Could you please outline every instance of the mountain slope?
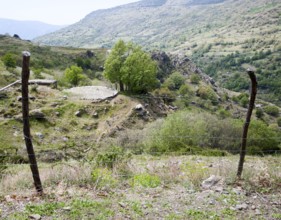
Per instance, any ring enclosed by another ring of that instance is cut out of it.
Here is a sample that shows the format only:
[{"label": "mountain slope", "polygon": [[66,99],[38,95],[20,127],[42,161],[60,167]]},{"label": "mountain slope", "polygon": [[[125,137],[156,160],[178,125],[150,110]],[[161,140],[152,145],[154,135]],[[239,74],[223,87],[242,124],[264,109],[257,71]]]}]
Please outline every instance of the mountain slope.
[{"label": "mountain slope", "polygon": [[23,39],[30,40],[37,37],[56,31],[60,29],[65,26],[54,25],[48,24],[42,22],[36,21],[20,21],[8,19],[4,19],[0,18],[0,34],[8,34],[12,35],[16,34],[20,36]]},{"label": "mountain slope", "polygon": [[281,105],[281,94],[280,89],[281,85],[280,76],[281,67],[279,58],[281,54],[281,2],[277,0],[257,0],[253,1],[247,0],[156,0],[152,1],[145,0],[106,10],[94,11],[78,23],[51,34],[36,39],[36,41],[44,44],[80,47],[103,47],[110,48],[117,39],[131,40],[150,50],[161,50],[184,54],[188,56],[217,81],[222,86],[237,91],[244,91],[249,88],[247,78],[241,75],[245,68],[251,67],[257,70],[260,85],[259,89],[262,97],[275,103]]},{"label": "mountain slope", "polygon": [[150,1],[144,0],[139,2],[129,4],[110,9],[104,10],[94,11],[79,22],[75,24],[56,32],[36,39],[36,42],[53,45],[66,45],[78,47],[110,47],[117,39],[121,38],[134,41],[150,48],[175,50],[190,47],[195,43],[201,43],[215,40],[219,41],[229,35],[235,41],[243,40],[249,38],[247,30],[251,29],[255,35],[261,33],[259,29],[261,26],[263,35],[269,36],[268,31],[273,29],[280,21],[279,15],[281,2],[277,0],[273,0],[269,3],[267,0],[245,1],[240,0],[236,1],[230,0],[225,1],[211,0],[198,1],[192,0],[158,0]]}]

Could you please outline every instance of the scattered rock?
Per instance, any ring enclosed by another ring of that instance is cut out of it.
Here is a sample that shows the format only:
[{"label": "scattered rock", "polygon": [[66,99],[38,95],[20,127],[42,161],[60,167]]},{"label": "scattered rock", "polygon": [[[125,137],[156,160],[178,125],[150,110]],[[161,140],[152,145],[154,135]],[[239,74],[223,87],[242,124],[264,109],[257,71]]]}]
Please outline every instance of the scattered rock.
[{"label": "scattered rock", "polygon": [[203,181],[201,185],[203,189],[208,189],[217,184],[221,179],[222,178],[214,175],[211,176],[207,179]]},{"label": "scattered rock", "polygon": [[9,96],[5,93],[0,93],[0,99],[4,99],[8,97]]},{"label": "scattered rock", "polygon": [[[33,100],[37,99],[33,96],[29,96],[29,100],[35,101]],[[18,96],[17,99],[17,101],[22,101],[22,97],[20,96]]]},{"label": "scattered rock", "polygon": [[29,217],[30,219],[39,220],[41,219],[41,216],[38,214],[31,214],[33,215],[29,215]]},{"label": "scattered rock", "polygon": [[35,109],[35,110],[30,111],[30,117],[37,119],[44,119],[45,118],[45,114],[39,109]]},{"label": "scattered rock", "polygon": [[119,202],[120,207],[125,208],[126,208],[126,204],[121,202]]},{"label": "scattered rock", "polygon": [[81,117],[82,115],[82,111],[78,110],[80,111],[76,111],[75,114],[76,117]]},{"label": "scattered rock", "polygon": [[236,205],[235,209],[238,210],[242,211],[240,210],[246,210],[248,207],[249,206],[245,203],[241,204]]},{"label": "scattered rock", "polygon": [[60,104],[56,102],[52,103],[49,105],[52,107],[56,107]]},{"label": "scattered rock", "polygon": [[217,192],[222,193],[224,189],[222,188],[224,187],[219,186],[214,189],[216,193]]},{"label": "scattered rock", "polygon": [[64,207],[63,210],[66,211],[71,211],[71,207]]},{"label": "scattered rock", "polygon": [[60,113],[59,112],[55,112],[56,117],[57,116],[60,116]]},{"label": "scattered rock", "polygon": [[262,214],[260,210],[258,209],[255,210],[255,215],[261,215]]},{"label": "scattered rock", "polygon": [[44,139],[44,135],[40,132],[36,132],[35,135],[40,139]]},{"label": "scattered rock", "polygon": [[98,118],[99,116],[97,112],[94,112],[92,116],[94,118]]},{"label": "scattered rock", "polygon": [[176,110],[178,110],[178,107],[169,105],[168,108],[175,111]]},{"label": "scattered rock", "polygon": [[144,106],[141,104],[139,104],[135,106],[135,110],[139,111],[144,110]]},{"label": "scattered rock", "polygon": [[61,97],[65,100],[67,100],[69,98],[66,96]]},{"label": "scattered rock", "polygon": [[238,195],[242,194],[242,188],[240,187],[236,187],[238,188],[233,188],[232,190],[234,193]]}]

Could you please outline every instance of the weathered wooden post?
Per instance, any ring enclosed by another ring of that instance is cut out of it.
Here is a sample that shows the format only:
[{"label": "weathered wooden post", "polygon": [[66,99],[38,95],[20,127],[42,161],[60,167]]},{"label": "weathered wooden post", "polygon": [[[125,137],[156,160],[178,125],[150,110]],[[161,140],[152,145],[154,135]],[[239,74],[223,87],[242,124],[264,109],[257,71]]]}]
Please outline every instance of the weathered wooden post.
[{"label": "weathered wooden post", "polygon": [[246,148],[247,140],[248,130],[250,123],[252,112],[254,108],[255,98],[256,100],[257,88],[257,82],[255,72],[249,69],[248,68],[247,72],[251,80],[251,95],[248,109],[245,123],[243,129],[242,140],[240,154],[240,158],[238,166],[237,176],[240,180],[242,174],[243,168],[246,152]]},{"label": "weathered wooden post", "polygon": [[43,194],[43,190],[41,182],[38,168],[35,153],[33,147],[30,130],[29,117],[29,96],[28,85],[30,72],[29,68],[30,58],[30,53],[26,51],[25,51],[21,54],[23,55],[22,72],[22,104],[23,126],[23,132],[26,146],[30,164],[30,167],[32,172],[34,183],[37,193],[42,194]]}]

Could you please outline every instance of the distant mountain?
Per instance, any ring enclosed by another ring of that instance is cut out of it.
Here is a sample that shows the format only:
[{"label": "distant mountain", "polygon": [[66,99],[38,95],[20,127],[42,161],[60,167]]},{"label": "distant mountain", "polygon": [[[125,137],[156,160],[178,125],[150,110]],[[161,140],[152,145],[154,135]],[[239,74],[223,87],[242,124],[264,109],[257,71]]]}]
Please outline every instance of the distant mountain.
[{"label": "distant mountain", "polygon": [[0,18],[0,34],[8,34],[12,36],[16,34],[17,35],[21,38],[27,40],[32,40],[32,39],[58,30],[64,27],[66,26],[64,26],[52,25],[37,21],[22,21],[7,19]]},{"label": "distant mountain", "polygon": [[[239,41],[251,38],[248,31],[261,28],[264,36],[257,36],[261,33],[256,32],[257,37],[265,39],[268,34],[271,39],[270,30],[277,28],[280,21],[280,14],[281,4],[280,0],[254,0],[256,1],[244,0],[144,0],[137,2],[109,9],[94,11],[77,23],[55,32],[35,39],[35,41],[48,45],[82,47],[111,47],[118,39],[131,40],[147,48],[152,49],[170,50],[174,51],[186,48],[191,48],[192,45],[224,40],[229,36],[235,41]],[[268,12],[274,9],[274,13]]]}]

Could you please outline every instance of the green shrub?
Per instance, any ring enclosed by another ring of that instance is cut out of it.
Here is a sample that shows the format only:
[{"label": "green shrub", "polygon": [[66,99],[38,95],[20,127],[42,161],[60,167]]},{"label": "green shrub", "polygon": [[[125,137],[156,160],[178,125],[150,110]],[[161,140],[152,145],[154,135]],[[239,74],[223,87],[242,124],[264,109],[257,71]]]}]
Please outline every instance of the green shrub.
[{"label": "green shrub", "polygon": [[260,119],[264,116],[264,112],[263,112],[262,108],[257,108],[256,113],[256,117]]},{"label": "green shrub", "polygon": [[266,106],[265,108],[264,106],[264,111],[268,114],[272,116],[277,117],[279,116],[279,108],[275,106]]},{"label": "green shrub", "polygon": [[207,177],[208,171],[208,169],[206,165],[202,163],[187,162],[183,164],[180,167],[185,176],[187,176],[189,181],[191,182],[194,187],[199,187],[203,180]]},{"label": "green shrub", "polygon": [[183,86],[182,84],[180,88],[179,89],[179,94],[183,96],[184,96],[188,95],[191,91],[189,86],[185,84]]},{"label": "green shrub", "polygon": [[147,188],[154,188],[158,187],[161,183],[161,181],[159,177],[155,175],[152,175],[145,173],[141,174],[139,174],[134,176],[131,183],[133,187],[137,186],[141,186]]},{"label": "green shrub", "polygon": [[[174,152],[185,152],[191,154],[211,155],[212,154],[225,154],[224,150],[232,153],[238,153],[240,149],[243,125],[243,121],[229,118],[224,119],[220,119],[214,115],[206,113],[194,113],[186,111],[179,111],[168,116],[165,120],[151,131],[150,135],[145,143],[145,150],[152,154],[160,154]],[[278,146],[280,142],[277,137],[279,132],[273,128],[269,127],[261,121],[253,120],[249,129],[248,142],[248,149],[256,149],[251,151],[252,154],[261,152],[264,153],[268,152],[269,153],[279,149]],[[213,152],[208,149],[219,149],[224,151],[221,152]]]},{"label": "green shrub", "polygon": [[38,205],[34,205],[30,204],[25,207],[26,211],[32,214],[38,214],[44,216],[50,216],[55,213],[56,210],[59,209],[63,208],[65,204],[62,202],[59,203],[55,202],[53,203],[45,203]]},{"label": "green shrub", "polygon": [[64,73],[65,80],[70,84],[74,86],[77,86],[79,83],[84,77],[84,75],[82,73],[83,71],[81,67],[75,66],[74,65],[72,66],[71,67],[66,69]]},{"label": "green shrub", "polygon": [[197,95],[201,98],[205,100],[209,100],[213,103],[211,104],[218,104],[218,99],[216,94],[213,89],[209,86],[205,85],[200,85],[198,91],[197,90]]},{"label": "green shrub", "polygon": [[275,129],[268,126],[263,122],[261,121],[253,120],[251,123],[249,128],[248,141],[247,143],[249,152],[252,154],[265,154],[274,153],[274,151],[279,150],[281,149],[277,146],[281,143],[278,140],[278,134],[275,130]]},{"label": "green shrub", "polygon": [[235,97],[233,97],[233,101],[237,102],[238,104],[245,108],[246,108],[249,102],[249,95],[246,93],[241,93],[241,94]]},{"label": "green shrub", "polygon": [[220,118],[225,119],[223,118],[227,118],[231,116],[231,113],[225,109],[220,109],[218,112],[218,113],[220,117]]},{"label": "green shrub", "polygon": [[169,104],[176,100],[176,96],[174,92],[173,92],[167,88],[159,88],[161,89],[157,89],[154,91],[154,95],[157,96],[158,96],[163,99],[163,101],[167,104]]},{"label": "green shrub", "polygon": [[43,79],[44,78],[41,73],[42,73],[42,69],[33,69],[34,77],[37,79]]},{"label": "green shrub", "polygon": [[277,123],[280,128],[281,126],[281,118],[280,116],[277,120]]},{"label": "green shrub", "polygon": [[91,176],[92,174],[92,179],[94,183],[95,183],[97,188],[108,187],[115,187],[117,185],[117,181],[112,175],[112,171],[107,168],[97,168],[93,170]]},{"label": "green shrub", "polygon": [[183,84],[184,86],[185,81],[185,77],[181,74],[179,72],[175,72],[171,74],[168,79],[164,82],[164,86],[168,87],[171,90],[178,90]]},{"label": "green shrub", "polygon": [[190,80],[192,84],[199,84],[200,80],[201,80],[199,75],[197,74],[193,74],[190,76]]},{"label": "green shrub", "polygon": [[130,154],[128,154],[120,147],[112,146],[114,147],[110,147],[107,151],[98,153],[97,157],[96,158],[96,162],[98,166],[103,167],[112,168],[118,163],[124,162],[126,160],[130,157]]},{"label": "green shrub", "polygon": [[8,68],[15,68],[16,66],[16,60],[15,55],[14,55],[11,53],[6,53],[2,58],[2,60],[4,63],[7,69]]}]

